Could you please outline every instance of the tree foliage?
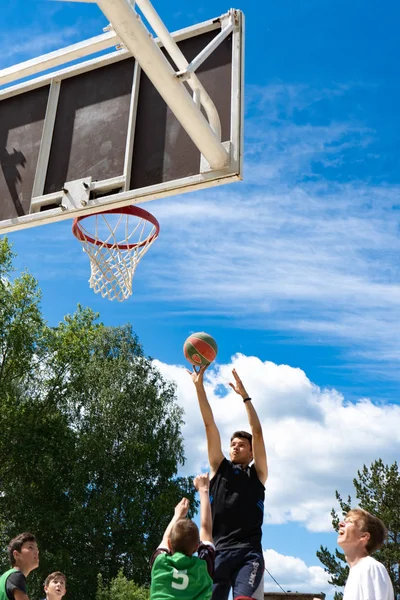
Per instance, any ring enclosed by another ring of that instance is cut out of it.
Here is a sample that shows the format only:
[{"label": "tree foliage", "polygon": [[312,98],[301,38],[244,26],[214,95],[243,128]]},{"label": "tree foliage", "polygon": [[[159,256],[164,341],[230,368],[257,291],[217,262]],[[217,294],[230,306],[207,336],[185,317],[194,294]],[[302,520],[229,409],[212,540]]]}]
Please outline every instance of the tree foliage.
[{"label": "tree foliage", "polygon": [[[35,280],[27,272],[12,279],[12,251],[5,238],[0,243],[0,543],[3,548],[11,537],[26,530],[36,533],[40,547],[40,568],[28,578],[32,597],[42,597],[41,584],[49,572],[61,569],[67,576],[69,593],[94,599],[98,572],[106,586],[124,569],[125,576],[141,585],[149,583],[148,559],[160,540],[177,502],[184,495],[196,506],[193,487],[189,479],[177,477],[178,466],[185,461],[182,434],[183,410],[177,405],[174,385],[164,379],[144,352],[130,325],[106,328],[91,310],[79,306],[73,315],[68,315],[57,327],[48,327],[41,314],[39,289]],[[7,569],[7,556],[0,556],[0,566]]]},{"label": "tree foliage", "polygon": [[[397,461],[391,465],[386,465],[379,459],[368,467],[364,465],[361,471],[357,471],[357,477],[353,481],[359,507],[382,519],[388,529],[388,539],[384,547],[375,554],[375,558],[383,563],[387,569],[392,580],[395,592],[395,598],[400,592],[400,477]],[[336,549],[334,554],[330,553],[327,548],[321,546],[317,554],[325,569],[331,576],[329,583],[339,587],[345,586],[349,570],[346,564],[344,553]],[[352,501],[350,495],[345,501],[336,490],[336,495],[343,517],[352,507]],[[333,529],[338,530],[341,518],[333,508],[331,512]],[[341,600],[343,596],[341,592],[336,592],[333,600]]]},{"label": "tree foliage", "polygon": [[117,577],[112,579],[108,585],[105,585],[102,576],[98,575],[97,585],[96,600],[149,600],[150,596],[150,592],[149,587],[139,586],[133,581],[126,578],[123,573],[122,568],[118,573]]}]

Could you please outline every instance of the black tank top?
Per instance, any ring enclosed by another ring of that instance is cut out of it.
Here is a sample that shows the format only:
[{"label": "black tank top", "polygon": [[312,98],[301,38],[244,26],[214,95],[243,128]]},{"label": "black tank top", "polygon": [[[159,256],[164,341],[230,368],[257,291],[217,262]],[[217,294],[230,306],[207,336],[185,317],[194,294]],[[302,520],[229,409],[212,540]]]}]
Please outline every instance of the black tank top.
[{"label": "black tank top", "polygon": [[254,465],[243,469],[224,458],[219,467],[217,472],[210,482],[210,497],[213,521],[213,539],[217,550],[248,547],[261,551],[261,529],[263,522],[265,488],[258,478]]}]

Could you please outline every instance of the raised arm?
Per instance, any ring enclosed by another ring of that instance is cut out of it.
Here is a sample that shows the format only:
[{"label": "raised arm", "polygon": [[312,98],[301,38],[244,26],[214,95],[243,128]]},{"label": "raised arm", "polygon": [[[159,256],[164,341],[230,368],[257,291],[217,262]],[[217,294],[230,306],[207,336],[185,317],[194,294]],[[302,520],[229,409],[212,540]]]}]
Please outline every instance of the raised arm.
[{"label": "raised arm", "polygon": [[196,389],[200,410],[205,427],[208,450],[208,456],[210,467],[210,477],[212,478],[217,471],[224,457],[222,452],[221,441],[219,431],[215,423],[213,413],[205,392],[203,379],[206,366],[201,367],[197,370],[195,366],[193,368],[193,372],[188,372],[190,373]]},{"label": "raised arm", "polygon": [[183,498],[176,506],[174,510],[174,515],[168,525],[165,531],[161,542],[159,546],[160,547],[168,549],[169,548],[168,541],[174,524],[179,520],[185,518],[188,512],[189,508],[189,499]]},{"label": "raised arm", "polygon": [[200,542],[212,542],[212,522],[211,507],[209,497],[209,475],[206,473],[197,476],[194,480],[194,485],[199,494],[200,500]]},{"label": "raised arm", "polygon": [[249,423],[252,435],[252,447],[254,462],[254,464],[258,477],[264,485],[268,476],[268,469],[267,458],[261,424],[255,409],[243,384],[235,369],[232,372],[235,382],[229,384],[235,392],[243,398],[247,413]]}]

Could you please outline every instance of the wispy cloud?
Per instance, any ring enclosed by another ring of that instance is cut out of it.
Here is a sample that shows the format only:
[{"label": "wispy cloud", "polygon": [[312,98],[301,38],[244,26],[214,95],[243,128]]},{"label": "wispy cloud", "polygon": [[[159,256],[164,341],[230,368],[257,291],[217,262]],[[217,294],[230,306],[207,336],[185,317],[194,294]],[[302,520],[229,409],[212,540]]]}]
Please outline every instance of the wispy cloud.
[{"label": "wispy cloud", "polygon": [[350,92],[357,90],[372,90],[376,88],[375,84],[355,81],[332,83],[331,87],[323,87],[319,88],[305,83],[292,84],[280,81],[266,85],[249,84],[246,88],[246,97],[245,95],[247,113],[257,116],[262,116],[275,123],[291,121],[303,111],[311,111],[310,117],[320,116],[320,102],[330,103],[344,97]]},{"label": "wispy cloud", "polygon": [[345,98],[348,91],[363,87],[356,83],[335,85],[329,89],[319,89],[306,85],[293,85],[275,84],[268,86],[250,86],[246,90],[247,105],[246,116],[246,137],[247,181],[255,185],[264,185],[270,183],[292,185],[296,182],[305,182],[309,178],[319,178],[315,167],[319,162],[322,167],[338,167],[345,161],[358,160],[358,152],[352,157],[349,150],[364,150],[374,138],[375,133],[362,122],[355,119],[344,121],[337,116],[342,114],[335,105],[338,99]]},{"label": "wispy cloud", "polygon": [[[223,190],[214,195],[214,200],[194,200],[161,204],[155,208],[163,229],[159,244],[145,268],[152,270],[152,284],[163,297],[191,308],[196,306],[215,315],[231,314],[243,325],[298,331],[310,336],[324,336],[324,340],[340,338],[352,346],[362,345],[365,353],[372,352],[372,357],[398,354],[400,349],[397,332],[397,323],[400,317],[400,275],[399,271],[400,243],[396,213],[392,206],[397,202],[399,190],[395,188],[378,189],[357,185],[309,185],[283,193],[263,192],[257,189],[242,195],[237,188],[233,193]],[[176,235],[175,222],[180,224],[181,235]]]}]

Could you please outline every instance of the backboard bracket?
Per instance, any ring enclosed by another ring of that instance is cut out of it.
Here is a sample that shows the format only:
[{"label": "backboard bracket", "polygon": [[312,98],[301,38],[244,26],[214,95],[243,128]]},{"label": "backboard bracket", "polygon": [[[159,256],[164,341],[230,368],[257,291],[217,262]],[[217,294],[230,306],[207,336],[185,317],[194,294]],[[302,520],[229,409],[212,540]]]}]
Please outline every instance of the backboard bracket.
[{"label": "backboard bracket", "polygon": [[63,195],[60,207],[63,210],[79,209],[88,205],[90,194],[92,177],[86,177],[78,180],[70,181],[65,183],[63,189]]}]

